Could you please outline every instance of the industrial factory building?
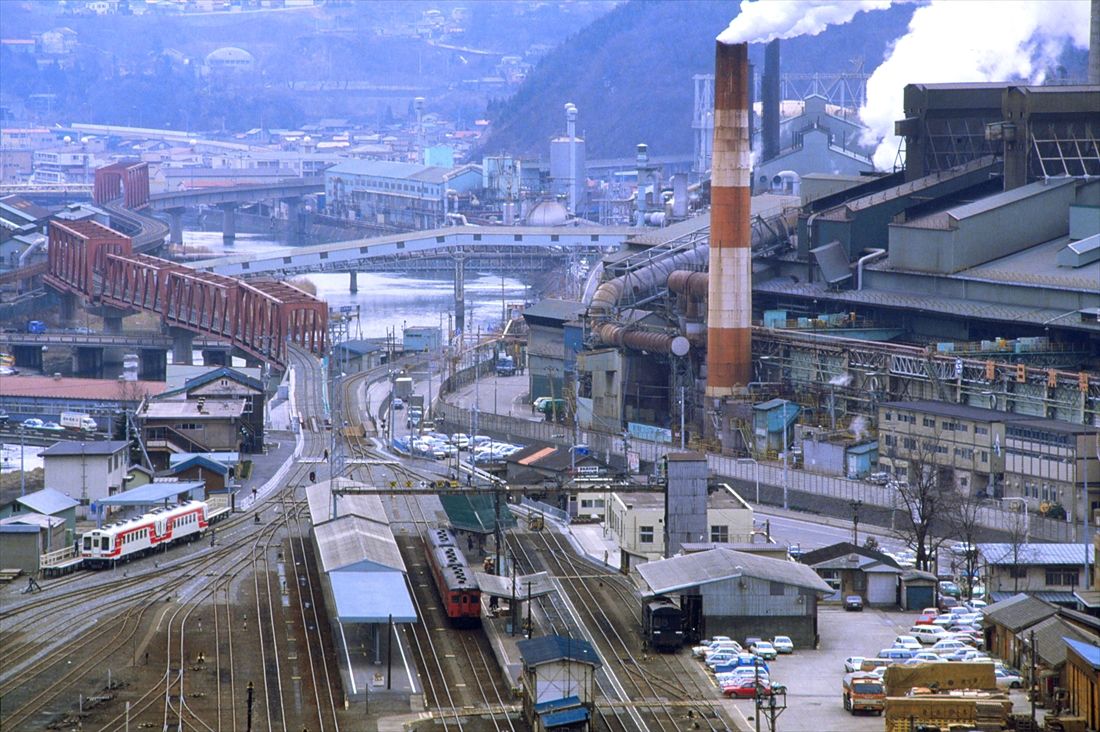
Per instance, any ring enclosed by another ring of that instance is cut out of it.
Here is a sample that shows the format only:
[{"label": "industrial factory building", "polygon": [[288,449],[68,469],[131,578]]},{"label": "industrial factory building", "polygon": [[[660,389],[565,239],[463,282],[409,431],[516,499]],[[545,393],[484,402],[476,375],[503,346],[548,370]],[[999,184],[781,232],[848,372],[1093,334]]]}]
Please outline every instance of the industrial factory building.
[{"label": "industrial factory building", "polygon": [[[1001,84],[909,85],[898,132],[906,138],[905,169],[889,174],[812,175],[781,188],[801,195],[749,195],[765,166],[752,169],[748,66],[745,46],[717,44],[712,113],[713,127],[712,156],[708,213],[629,239],[621,251],[604,256],[602,281],[584,308],[559,312],[552,330],[533,321],[532,342],[555,363],[532,364],[532,396],[552,391],[572,404],[581,429],[655,436],[650,456],[664,452],[661,439],[738,458],[779,459],[799,467],[808,459],[823,472],[858,477],[884,469],[897,479],[913,479],[913,448],[924,420],[954,428],[947,455],[933,459],[959,491],[982,497],[1021,496],[1036,504],[1062,504],[1070,521],[1100,508],[1099,480],[1083,446],[1096,438],[1100,415],[1100,88]],[[764,98],[764,160],[774,160],[808,134],[832,124],[829,139],[849,145],[857,131],[820,99],[805,102],[806,119],[779,121],[777,93]],[[1024,479],[1036,465],[1044,466],[1045,481]],[[771,419],[769,405],[787,404],[779,418]],[[899,424],[901,414],[919,422]]]}]

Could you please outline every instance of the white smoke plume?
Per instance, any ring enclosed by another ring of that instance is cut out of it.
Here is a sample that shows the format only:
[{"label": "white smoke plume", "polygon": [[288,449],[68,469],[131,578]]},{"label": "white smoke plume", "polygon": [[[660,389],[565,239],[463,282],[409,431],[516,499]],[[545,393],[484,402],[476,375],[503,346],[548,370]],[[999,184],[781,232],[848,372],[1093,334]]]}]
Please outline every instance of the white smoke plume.
[{"label": "white smoke plume", "polygon": [[915,10],[906,35],[895,41],[883,63],[874,71],[867,84],[867,104],[860,111],[860,117],[868,128],[863,137],[863,143],[877,146],[873,157],[876,169],[891,170],[901,141],[894,136],[894,121],[903,117],[903,88],[909,83],[1014,82],[1042,83],[1045,73],[1056,61],[1068,41],[1078,48],[1087,48],[1090,5],[1089,0],[1044,0],[1038,3],[1019,0],[933,0]]},{"label": "white smoke plume", "polygon": [[869,433],[868,428],[868,419],[862,416],[855,416],[851,421],[849,428],[856,439],[861,439]]},{"label": "white smoke plume", "polygon": [[857,14],[864,11],[884,9],[890,6],[892,0],[846,0],[830,2],[819,0],[758,0],[754,2],[742,1],[739,13],[730,23],[727,29],[717,36],[717,41],[725,44],[742,43],[764,43],[776,39],[783,39],[806,35],[817,35],[831,25],[847,24]]}]

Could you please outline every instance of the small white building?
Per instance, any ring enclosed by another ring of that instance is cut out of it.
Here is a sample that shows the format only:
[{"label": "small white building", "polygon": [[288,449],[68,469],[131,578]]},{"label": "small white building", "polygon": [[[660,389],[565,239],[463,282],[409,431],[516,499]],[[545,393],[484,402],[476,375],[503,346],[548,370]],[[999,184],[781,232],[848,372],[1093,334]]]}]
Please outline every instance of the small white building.
[{"label": "small white building", "polygon": [[112,496],[122,491],[129,466],[128,441],[71,441],[67,440],[56,443],[41,453],[44,464],[46,486],[62,492],[79,501],[78,518],[88,519],[88,505],[93,501]]},{"label": "small white building", "polygon": [[[606,493],[606,525],[620,546],[624,563],[628,566],[642,562],[664,558],[666,544],[665,519],[666,514],[665,495],[660,493]],[[728,485],[710,486],[707,501],[706,535],[691,538],[697,543],[748,543],[752,541],[754,513],[752,507],[746,502]]]}]

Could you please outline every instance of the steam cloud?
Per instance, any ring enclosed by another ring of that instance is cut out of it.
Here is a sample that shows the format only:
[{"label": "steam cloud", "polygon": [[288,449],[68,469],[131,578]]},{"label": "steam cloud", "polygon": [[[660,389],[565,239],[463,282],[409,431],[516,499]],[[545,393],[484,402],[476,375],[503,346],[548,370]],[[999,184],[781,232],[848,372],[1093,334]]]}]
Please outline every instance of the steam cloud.
[{"label": "steam cloud", "polygon": [[876,169],[891,170],[901,141],[894,136],[893,123],[903,115],[903,88],[908,83],[1001,82],[1023,81],[1041,84],[1047,71],[1054,66],[1067,41],[1080,48],[1087,48],[1090,4],[1087,0],[1046,0],[1040,2],[973,0],[934,0],[915,9],[906,35],[895,41],[884,62],[874,71],[867,84],[867,104],[860,111],[861,120],[868,127],[863,136],[863,143],[877,146],[873,158]]},{"label": "steam cloud", "polygon": [[777,39],[784,39],[804,35],[817,35],[831,25],[841,25],[849,22],[857,14],[864,11],[884,9],[890,6],[892,0],[846,0],[842,2],[823,2],[819,0],[758,0],[754,2],[742,1],[739,14],[732,20],[727,29],[717,36],[717,41],[725,44],[742,43],[762,43]]}]

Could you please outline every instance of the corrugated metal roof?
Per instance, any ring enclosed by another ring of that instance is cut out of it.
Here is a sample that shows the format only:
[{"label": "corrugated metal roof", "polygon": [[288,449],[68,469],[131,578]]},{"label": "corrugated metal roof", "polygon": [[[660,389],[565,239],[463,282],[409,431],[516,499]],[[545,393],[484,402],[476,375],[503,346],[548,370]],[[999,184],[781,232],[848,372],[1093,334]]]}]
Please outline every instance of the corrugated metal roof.
[{"label": "corrugated metal roof", "polygon": [[1017,545],[1009,543],[977,543],[977,550],[986,563],[995,566],[1016,565],[1058,565],[1081,566],[1085,561],[1085,549],[1087,548],[1089,564],[1094,562],[1094,546],[1077,543],[1032,543]]},{"label": "corrugated metal roof", "polygon": [[[101,505],[118,506],[151,506],[177,497],[184,493],[188,493],[188,499],[201,499],[205,486],[205,481],[156,481],[109,497],[98,499],[94,502]],[[199,495],[195,495],[195,491],[199,491]]]},{"label": "corrugated metal roof", "polygon": [[1041,600],[1024,593],[1020,593],[1010,598],[992,604],[982,610],[983,616],[1015,633],[1040,621],[1055,614],[1056,608]]},{"label": "corrugated metal roof", "polygon": [[355,516],[345,516],[319,525],[314,528],[314,536],[318,551],[318,558],[323,571],[327,573],[345,570],[362,571],[383,571],[387,569],[405,572],[406,568],[394,538],[388,526],[382,526],[375,522]]},{"label": "corrugated metal roof", "polygon": [[[389,520],[384,508],[381,497],[376,495],[338,495],[336,503],[337,517],[356,516],[385,526],[389,526]],[[333,505],[331,487],[331,481],[324,481],[306,487],[306,496],[313,526],[317,526],[333,519]],[[370,488],[365,483],[338,477],[335,481],[338,488]]]},{"label": "corrugated metal roof", "polygon": [[524,317],[534,317],[549,320],[569,321],[575,319],[586,310],[585,304],[581,302],[551,299],[547,299],[536,303],[527,308],[523,312]]},{"label": "corrugated metal roof", "polygon": [[880,403],[880,407],[906,410],[926,413],[932,415],[953,417],[975,421],[1000,422],[1012,421],[1027,418],[1025,416],[984,408],[949,402],[926,400],[917,401],[899,401]]},{"label": "corrugated metal roof", "polygon": [[140,395],[156,396],[166,390],[165,382],[143,381],[127,382],[126,392],[135,396],[124,398],[120,391],[119,382],[115,380],[38,376],[21,375],[17,377],[0,379],[0,396],[41,398],[47,394],[50,399],[90,401],[99,400],[111,402],[133,402],[140,401]]},{"label": "corrugated metal roof", "polygon": [[518,641],[517,647],[525,663],[530,666],[534,666],[554,661],[566,659],[582,662],[598,667],[602,665],[598,654],[591,644],[582,639],[556,635],[548,635],[536,638]]},{"label": "corrugated metal roof", "polygon": [[335,604],[335,614],[340,622],[351,623],[384,623],[392,619],[396,623],[411,623],[419,621],[403,572],[387,571],[372,572],[336,572],[329,575]]},{"label": "corrugated metal roof", "polygon": [[56,514],[78,505],[79,501],[61,492],[51,488],[46,488],[16,499],[22,505],[41,514],[52,515]]},{"label": "corrugated metal roof", "polygon": [[30,513],[28,514],[18,514],[10,516],[0,520],[0,525],[23,525],[41,528],[52,527],[64,524],[64,519],[56,516],[49,516],[37,513]]},{"label": "corrugated metal roof", "polygon": [[130,442],[124,441],[89,441],[68,440],[58,442],[41,452],[41,456],[46,457],[71,456],[110,456],[128,447]]},{"label": "corrugated metal roof", "polygon": [[524,457],[517,461],[521,465],[529,465],[550,454],[556,451],[556,448],[552,447],[545,447],[541,448],[536,448],[536,451],[531,454]]},{"label": "corrugated metal roof", "polygon": [[1040,659],[1051,668],[1056,669],[1065,663],[1067,651],[1067,644],[1064,638],[1071,638],[1084,642],[1099,640],[1094,636],[1086,633],[1062,619],[1056,616],[1042,621],[1029,630],[1029,634],[1034,631],[1034,640],[1036,652]]},{"label": "corrugated metal roof", "polygon": [[1095,668],[1100,669],[1100,646],[1094,645],[1097,641],[1095,639],[1090,643],[1077,640],[1071,637],[1063,637],[1070,651],[1081,657],[1084,661]]},{"label": "corrugated metal roof", "polygon": [[744,576],[802,587],[826,594],[833,593],[832,589],[807,565],[722,548],[645,563],[638,567],[639,574],[651,589],[651,594],[659,594],[740,576]]}]

